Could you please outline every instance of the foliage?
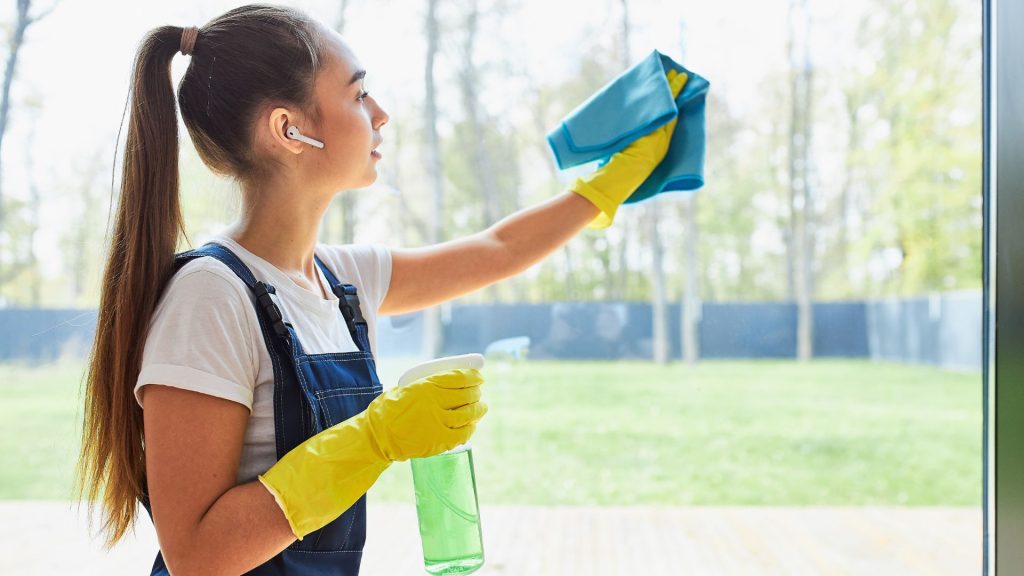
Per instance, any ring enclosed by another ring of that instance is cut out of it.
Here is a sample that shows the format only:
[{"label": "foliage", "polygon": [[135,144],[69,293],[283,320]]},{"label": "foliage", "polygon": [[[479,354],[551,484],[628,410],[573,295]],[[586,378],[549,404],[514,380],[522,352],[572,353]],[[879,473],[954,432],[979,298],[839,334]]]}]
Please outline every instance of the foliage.
[{"label": "foliage", "polygon": [[[835,69],[815,69],[812,155],[818,169],[814,178],[814,299],[830,300],[981,287],[981,206],[980,9],[969,0],[870,0],[852,21],[813,22],[813,36],[826,43],[834,26],[856,27],[856,46]],[[476,4],[450,4],[442,13],[446,41],[438,55],[443,70],[454,70],[439,110],[446,236],[452,239],[479,231],[515,210],[547,200],[563,190],[544,137],[558,120],[622,70],[617,16],[611,17],[580,44],[570,73],[542,82],[520,64],[516,50],[474,53],[473,39],[499,35],[500,22],[516,9],[506,2],[483,0]],[[713,84],[708,101],[706,187],[697,192],[699,298],[706,300],[781,300],[791,298],[787,283],[785,235],[788,227],[787,122],[790,104],[785,61],[764,71],[758,105],[737,109],[727,97],[728,84]],[[650,300],[650,242],[639,206],[629,206],[609,231],[586,231],[521,276],[465,298],[469,301]],[[113,151],[103,147],[72,162],[79,167],[44,187],[46,202],[57,202],[71,213],[59,247],[66,257],[61,275],[42,282],[42,306],[94,306],[106,234],[106,215],[118,199],[110,194]],[[360,203],[360,230],[367,219],[385,219],[394,245],[425,243],[433,205],[426,177],[421,101],[411,100],[393,112],[391,141],[396,153],[382,170],[381,183],[395,194]],[[238,193],[230,183],[212,176],[182,137],[182,203],[192,242],[229,221],[238,205]],[[668,298],[677,299],[682,295],[687,236],[678,194],[659,199]],[[2,263],[23,261],[33,229],[26,191],[6,190]],[[30,305],[45,262],[38,260],[0,286],[0,295],[13,305]],[[498,110],[485,95],[496,90],[516,90],[515,109]],[[479,18],[467,18],[467,10],[479,11]]]}]

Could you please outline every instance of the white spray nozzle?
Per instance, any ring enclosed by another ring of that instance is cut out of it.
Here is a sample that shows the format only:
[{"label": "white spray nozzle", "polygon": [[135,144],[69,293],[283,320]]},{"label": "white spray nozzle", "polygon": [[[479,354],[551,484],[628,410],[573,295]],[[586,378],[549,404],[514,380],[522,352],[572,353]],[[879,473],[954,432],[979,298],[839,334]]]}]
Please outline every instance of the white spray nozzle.
[{"label": "white spray nozzle", "polygon": [[397,385],[401,386],[437,373],[455,369],[473,368],[481,371],[484,365],[484,356],[477,353],[445,357],[431,360],[418,364],[405,371],[399,379]]}]

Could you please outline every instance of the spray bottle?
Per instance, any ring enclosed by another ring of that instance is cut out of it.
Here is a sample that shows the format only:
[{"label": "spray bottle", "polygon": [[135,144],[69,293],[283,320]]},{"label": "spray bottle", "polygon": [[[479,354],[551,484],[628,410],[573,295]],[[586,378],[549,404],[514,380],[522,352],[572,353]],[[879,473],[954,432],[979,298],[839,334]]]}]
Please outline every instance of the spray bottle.
[{"label": "spray bottle", "polygon": [[[468,574],[479,569],[484,563],[482,535],[471,446],[469,442],[432,457],[410,459],[412,470],[418,519],[426,572],[435,575]],[[415,366],[404,373],[398,382],[400,386],[436,373],[459,368],[483,369],[484,357],[479,354],[468,354],[432,360]]]}]

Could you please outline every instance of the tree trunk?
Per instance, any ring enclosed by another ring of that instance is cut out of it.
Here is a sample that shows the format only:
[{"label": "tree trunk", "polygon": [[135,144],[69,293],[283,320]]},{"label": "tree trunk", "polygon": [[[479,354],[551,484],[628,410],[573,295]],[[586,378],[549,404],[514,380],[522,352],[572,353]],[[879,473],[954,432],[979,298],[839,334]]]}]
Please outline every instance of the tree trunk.
[{"label": "tree trunk", "polygon": [[[425,129],[427,160],[426,165],[428,180],[432,188],[434,202],[430,233],[430,244],[436,244],[444,241],[444,206],[442,173],[439,137],[437,131],[437,110],[434,77],[434,64],[439,48],[439,25],[437,17],[438,0],[428,0],[428,6],[426,22],[427,42],[426,64],[424,77],[425,83]],[[424,353],[431,358],[442,356],[443,346],[443,329],[439,306],[433,306],[424,310]]]},{"label": "tree trunk", "polygon": [[[337,210],[340,216],[340,227],[341,229],[340,240],[342,244],[353,244],[355,236],[355,218],[357,199],[355,193],[351,190],[343,190],[337,199]],[[340,5],[338,21],[336,27],[336,31],[340,34],[344,34],[346,19],[347,8],[349,4],[348,0],[340,0]]]},{"label": "tree trunk", "polygon": [[813,205],[809,182],[809,169],[811,125],[812,120],[811,99],[812,76],[809,52],[810,17],[807,0],[791,0],[789,12],[789,51],[791,70],[791,113],[789,147],[790,157],[790,204],[792,228],[790,240],[795,249],[788,255],[789,266],[793,268],[794,285],[797,308],[797,358],[803,362],[813,357],[813,256],[812,235]]},{"label": "tree trunk", "polygon": [[34,160],[32,152],[34,148],[36,120],[34,116],[32,123],[32,128],[26,143],[26,170],[29,182],[30,200],[29,204],[30,216],[29,241],[29,268],[32,274],[30,284],[30,303],[32,307],[37,308],[41,307],[41,275],[38,264],[35,245],[35,239],[40,226],[41,200],[38,184],[34,177]]},{"label": "tree trunk", "polygon": [[657,197],[648,200],[647,212],[651,251],[652,294],[651,293],[652,315],[652,344],[653,360],[659,364],[667,364],[670,358],[670,349],[668,339],[668,325],[664,270],[663,265],[663,249],[660,237],[658,207]]},{"label": "tree trunk", "polygon": [[[683,215],[685,239],[685,276],[680,308],[681,317],[680,332],[681,355],[686,364],[693,365],[697,363],[700,351],[699,332],[699,325],[701,313],[699,287],[698,232],[697,207],[697,192],[693,191],[685,199],[683,205]],[[686,40],[688,36],[686,22],[684,18],[680,23],[680,55],[684,63],[687,53]]]},{"label": "tree trunk", "polygon": [[[659,364],[666,364],[671,357],[667,328],[668,324],[663,252],[663,246],[659,229],[660,217],[655,199],[649,199],[646,212],[651,258],[650,264],[652,320],[652,344],[653,360]],[[621,0],[623,17],[622,51],[621,55],[623,68],[627,70],[631,63],[630,46],[631,27],[630,22],[628,0]],[[621,267],[620,272],[624,280],[629,277],[627,252],[630,231],[626,230],[620,262]],[[624,281],[623,292],[628,293],[628,286]]]},{"label": "tree trunk", "polygon": [[681,327],[682,355],[686,363],[693,365],[697,362],[699,355],[699,337],[698,324],[700,317],[698,286],[698,270],[697,247],[698,235],[696,214],[697,210],[697,198],[696,193],[691,193],[685,202],[686,266],[686,275],[683,296],[681,304],[682,322]]},{"label": "tree trunk", "polygon": [[475,40],[478,29],[478,1],[473,0],[467,17],[463,67],[460,76],[462,95],[467,117],[473,137],[473,145],[468,147],[472,157],[472,163],[476,181],[483,199],[483,221],[485,226],[489,226],[501,219],[501,198],[494,175],[493,160],[487,147],[484,126],[492,123],[480,109],[478,69],[472,59],[476,51]]},{"label": "tree trunk", "polygon": [[[479,11],[478,0],[471,0],[466,17],[462,67],[459,76],[460,89],[464,108],[472,139],[465,147],[471,156],[473,173],[476,185],[483,200],[481,217],[484,227],[489,227],[500,219],[500,195],[494,175],[493,163],[487,145],[487,135],[483,127],[490,122],[480,110],[478,71],[472,57],[476,54],[475,40],[478,30]],[[491,301],[499,300],[498,284],[484,288],[484,296]]]},{"label": "tree trunk", "polygon": [[[573,239],[562,246],[565,259],[566,278],[562,294],[566,299],[571,301],[579,298],[574,276],[576,259],[571,244],[575,242],[586,241],[588,237],[584,235]],[[533,125],[538,134],[545,135],[545,114],[548,108],[546,99],[538,92],[536,97],[537,105],[532,107],[532,117]],[[517,284],[518,302],[526,302],[528,292],[526,282],[521,279]],[[552,182],[558,182],[558,171],[555,164],[549,161],[547,164]],[[545,138],[536,139],[543,155],[550,155]],[[517,196],[516,211],[521,207]]]},{"label": "tree trunk", "polygon": [[[17,14],[13,32],[10,38],[8,57],[6,63],[0,102],[0,160],[2,160],[2,146],[8,122],[11,105],[10,95],[20,49],[23,43],[28,26],[35,22],[28,14],[32,0],[17,0]],[[5,251],[15,243],[6,225],[6,217],[2,187],[2,162],[0,162],[0,301],[3,300],[2,290],[7,282],[15,277],[26,264],[17,262],[16,255],[12,252],[12,269],[8,271],[3,270]],[[10,242],[4,242],[4,236],[10,238]]]},{"label": "tree trunk", "polygon": [[[609,294],[609,299],[613,301],[621,301],[626,299],[628,294],[629,273],[628,256],[633,230],[631,224],[633,213],[623,213],[621,207],[617,213],[615,225],[621,232],[620,241],[614,245],[606,235],[605,242],[608,252],[607,266],[610,271],[612,257],[617,259],[617,273],[614,281],[610,283],[612,287]],[[630,57],[629,51],[630,39],[630,29],[628,0],[620,0],[622,7],[622,31],[620,39],[620,66],[628,68]]]},{"label": "tree trunk", "polygon": [[849,125],[849,131],[845,162],[845,173],[839,203],[839,226],[837,242],[837,263],[838,269],[852,291],[856,291],[859,287],[853,285],[854,279],[850,273],[850,243],[849,239],[851,219],[853,188],[856,176],[856,169],[854,157],[860,146],[860,131],[858,110],[861,104],[859,99],[847,92],[846,109]]},{"label": "tree trunk", "polygon": [[88,305],[86,289],[89,284],[88,277],[90,273],[103,263],[96,261],[96,256],[89,248],[90,244],[89,239],[94,236],[96,230],[109,227],[109,221],[104,226],[102,218],[108,215],[105,205],[106,197],[96,183],[105,170],[102,149],[96,148],[81,171],[77,171],[78,189],[74,195],[77,200],[73,208],[77,211],[76,216],[61,239],[61,248],[67,257],[64,263],[65,277],[69,278],[66,296],[67,306],[74,307]]}]

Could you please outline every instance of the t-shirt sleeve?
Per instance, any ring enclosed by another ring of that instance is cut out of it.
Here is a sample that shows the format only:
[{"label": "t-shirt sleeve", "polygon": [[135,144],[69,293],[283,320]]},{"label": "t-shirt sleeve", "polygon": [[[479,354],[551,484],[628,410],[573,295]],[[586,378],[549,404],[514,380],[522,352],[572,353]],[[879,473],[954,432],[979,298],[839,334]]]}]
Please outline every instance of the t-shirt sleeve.
[{"label": "t-shirt sleeve", "polygon": [[146,340],[140,372],[134,391],[138,404],[143,407],[141,390],[147,384],[160,384],[203,393],[241,403],[251,410],[258,369],[255,351],[255,312],[241,282],[237,286],[230,279],[211,269],[201,268],[173,276],[154,312]]},{"label": "t-shirt sleeve", "polygon": [[348,245],[331,246],[336,251],[335,256],[343,266],[347,264],[354,266],[361,284],[358,288],[360,295],[370,302],[374,303],[374,311],[379,310],[389,290],[392,273],[392,261],[390,248],[383,244],[352,244]]},{"label": "t-shirt sleeve", "polygon": [[372,256],[369,260],[372,262],[371,269],[375,282],[376,292],[374,296],[376,304],[376,308],[379,310],[388,292],[390,285],[392,273],[392,266],[391,251],[386,245],[380,244],[371,244],[366,245]]}]

